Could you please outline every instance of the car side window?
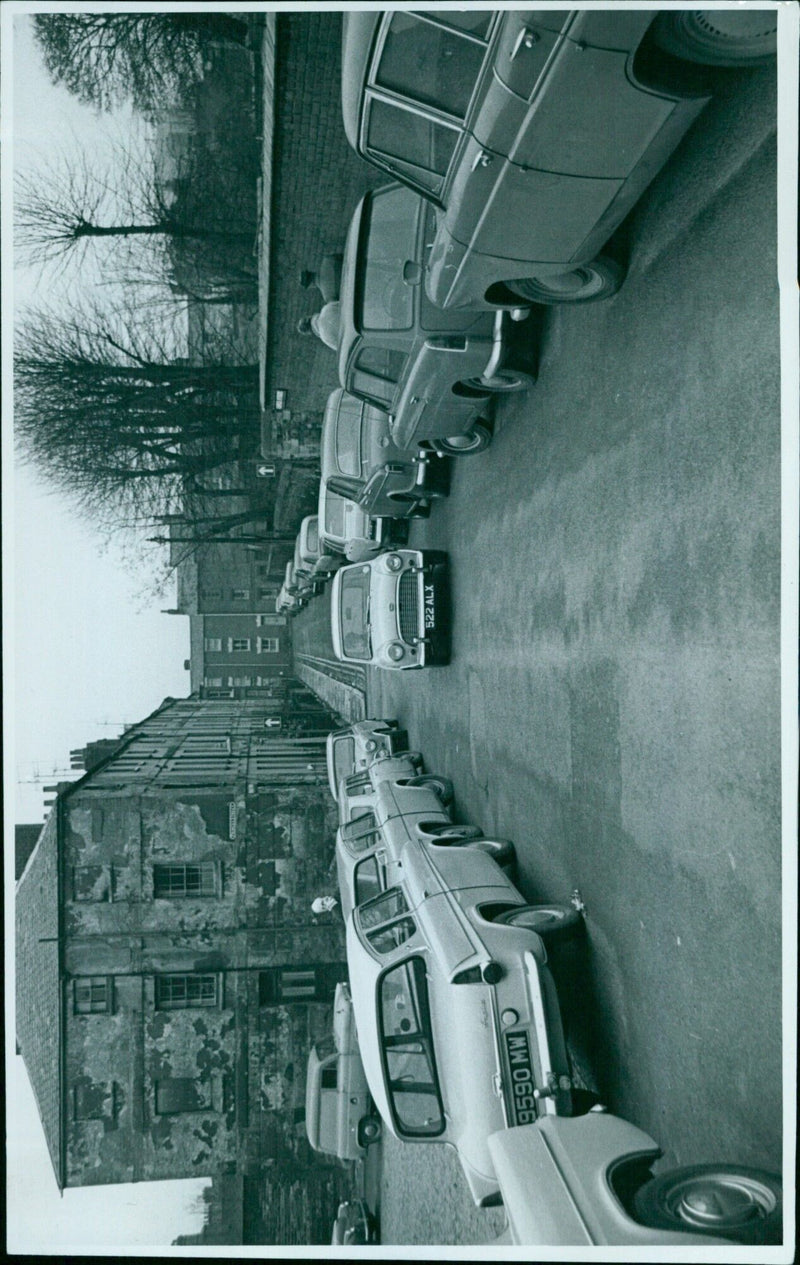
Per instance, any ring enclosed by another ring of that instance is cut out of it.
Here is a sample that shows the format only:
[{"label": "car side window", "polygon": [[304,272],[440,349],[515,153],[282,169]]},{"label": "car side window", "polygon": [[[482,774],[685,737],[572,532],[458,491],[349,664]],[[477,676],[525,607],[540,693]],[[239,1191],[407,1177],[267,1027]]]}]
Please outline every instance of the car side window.
[{"label": "car side window", "polygon": [[395,13],[391,21],[375,78],[376,84],[382,88],[401,94],[423,105],[431,106],[461,120],[465,116],[483,60],[485,48],[482,44],[464,37],[451,29],[421,20],[412,13]]},{"label": "car side window", "polygon": [[369,108],[366,136],[366,146],[368,153],[386,164],[402,178],[414,182],[430,193],[438,194],[460,134],[458,129],[443,124],[398,103],[372,99]]}]

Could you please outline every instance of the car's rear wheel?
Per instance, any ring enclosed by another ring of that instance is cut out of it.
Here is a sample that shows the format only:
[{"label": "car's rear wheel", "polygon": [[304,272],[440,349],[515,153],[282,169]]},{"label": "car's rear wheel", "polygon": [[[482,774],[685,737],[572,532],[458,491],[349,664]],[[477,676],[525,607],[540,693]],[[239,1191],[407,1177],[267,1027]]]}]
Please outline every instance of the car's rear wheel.
[{"label": "car's rear wheel", "polygon": [[362,1118],[359,1122],[357,1135],[359,1145],[363,1148],[367,1147],[380,1139],[382,1132],[382,1122],[379,1116],[375,1115],[371,1115]]},{"label": "car's rear wheel", "polygon": [[468,844],[472,841],[480,839],[481,831],[478,827],[466,824],[436,823],[431,823],[424,826],[424,833],[435,840],[438,845],[447,846],[458,846]]},{"label": "car's rear wheel", "polygon": [[431,788],[446,807],[453,801],[453,785],[450,779],[438,775],[428,774],[423,774],[407,780],[404,784],[410,787],[421,787],[426,786]]},{"label": "car's rear wheel", "polygon": [[774,58],[776,49],[777,11],[741,7],[735,10],[679,10],[659,14],[652,28],[652,40],[662,50],[679,58],[706,65],[735,68],[766,64]]},{"label": "car's rear wheel", "polygon": [[471,390],[477,390],[482,389],[494,393],[500,394],[529,389],[534,384],[535,380],[530,374],[508,367],[502,367],[497,369],[491,379],[475,378],[463,379],[463,385]]},{"label": "car's rear wheel", "polygon": [[634,1214],[641,1223],[652,1228],[679,1230],[728,1238],[740,1243],[780,1243],[782,1227],[782,1186],[779,1178],[765,1171],[732,1165],[699,1165],[679,1168],[655,1177],[639,1188],[634,1197]]},{"label": "car's rear wheel", "polygon": [[473,455],[483,451],[489,446],[492,436],[492,431],[489,425],[480,418],[471,424],[468,430],[460,434],[436,440],[436,447],[443,453],[450,456]]},{"label": "car's rear wheel", "polygon": [[599,301],[611,297],[620,287],[624,279],[624,269],[620,263],[606,255],[599,255],[596,259],[575,269],[552,276],[537,278],[522,278],[506,282],[508,288],[526,301],[544,304],[575,304]]},{"label": "car's rear wheel", "polygon": [[551,942],[568,939],[575,935],[582,923],[581,915],[570,904],[550,904],[518,906],[499,915],[496,922],[515,927],[524,927],[534,930],[544,939]]}]

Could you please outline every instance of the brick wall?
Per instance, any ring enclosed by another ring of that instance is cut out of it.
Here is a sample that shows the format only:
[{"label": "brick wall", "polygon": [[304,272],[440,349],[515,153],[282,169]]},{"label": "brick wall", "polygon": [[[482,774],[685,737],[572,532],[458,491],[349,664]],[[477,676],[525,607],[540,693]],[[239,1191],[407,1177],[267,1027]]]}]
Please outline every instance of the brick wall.
[{"label": "brick wall", "polygon": [[347,143],[340,113],[341,14],[296,13],[280,15],[277,20],[275,126],[271,228],[271,292],[269,305],[266,403],[271,405],[276,387],[288,390],[287,404],[293,419],[301,415],[319,425],[328,394],[338,385],[336,355],[315,337],[298,334],[297,321],[322,306],[317,289],[303,290],[298,281],[303,268],[315,269],[324,253],[342,251],[348,224],[359,198],[370,188],[386,179],[356,156]]}]

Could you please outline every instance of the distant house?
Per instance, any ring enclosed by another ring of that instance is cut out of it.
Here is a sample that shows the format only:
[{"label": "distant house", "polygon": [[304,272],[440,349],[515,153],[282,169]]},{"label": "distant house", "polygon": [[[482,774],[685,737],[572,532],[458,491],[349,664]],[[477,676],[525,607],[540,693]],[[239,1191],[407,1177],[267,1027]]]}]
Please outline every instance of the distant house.
[{"label": "distant house", "polygon": [[295,681],[277,711],[274,699],[169,699],[151,716],[128,729],[111,754],[74,783],[64,783],[16,892],[17,980],[17,1039],[33,1088],[60,1187],[193,1176],[254,1174],[268,1161],[296,1173],[322,1162],[308,1147],[303,1129],[304,1071],[308,1047],[329,1028],[334,985],[345,972],[341,919],[311,916],[311,899],[331,881],[336,817],[325,779],[323,736],[287,736],[301,696],[320,707]]}]

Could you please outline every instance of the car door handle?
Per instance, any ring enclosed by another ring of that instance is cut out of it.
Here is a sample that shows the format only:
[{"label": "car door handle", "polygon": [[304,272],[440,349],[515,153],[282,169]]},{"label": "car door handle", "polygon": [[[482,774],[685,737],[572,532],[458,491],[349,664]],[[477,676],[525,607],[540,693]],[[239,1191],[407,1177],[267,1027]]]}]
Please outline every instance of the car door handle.
[{"label": "car door handle", "polygon": [[538,33],[523,25],[517,36],[510,54],[510,60],[513,61],[522,49],[529,49],[539,42],[540,37]]},{"label": "car door handle", "polygon": [[480,167],[488,167],[493,161],[494,157],[492,153],[485,150],[481,150],[476,155],[471,165],[471,171],[474,172]]}]

